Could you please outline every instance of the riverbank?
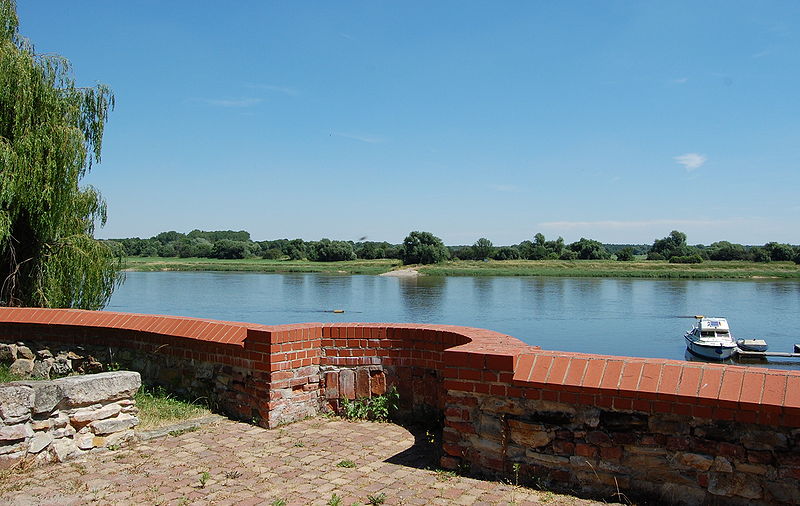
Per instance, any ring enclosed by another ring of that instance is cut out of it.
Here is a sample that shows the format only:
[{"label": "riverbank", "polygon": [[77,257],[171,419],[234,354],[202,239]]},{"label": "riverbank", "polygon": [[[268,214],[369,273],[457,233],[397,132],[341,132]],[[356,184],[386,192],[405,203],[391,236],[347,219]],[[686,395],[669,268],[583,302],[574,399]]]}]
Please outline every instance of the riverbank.
[{"label": "riverbank", "polygon": [[[505,261],[451,261],[433,265],[417,266],[413,268],[422,275],[435,276],[532,276],[690,279],[800,279],[800,267],[792,262],[778,262],[764,263],[733,261],[707,261],[700,264],[671,264],[665,261],[650,261],[622,262],[607,260],[590,261],[532,260],[509,260]],[[230,271],[280,273],[313,273],[378,275],[399,269],[401,265],[399,260],[386,259],[337,262],[322,262],[252,259],[226,260],[195,258],[130,257],[126,259],[126,271]]]},{"label": "riverbank", "polygon": [[199,258],[127,257],[125,261],[125,270],[130,271],[150,272],[159,271],[229,271],[279,273],[312,273],[377,275],[387,272],[401,265],[401,261],[390,259],[345,261],[341,262],[314,262],[302,260],[297,261],[287,260],[270,260],[257,258],[228,260]]}]

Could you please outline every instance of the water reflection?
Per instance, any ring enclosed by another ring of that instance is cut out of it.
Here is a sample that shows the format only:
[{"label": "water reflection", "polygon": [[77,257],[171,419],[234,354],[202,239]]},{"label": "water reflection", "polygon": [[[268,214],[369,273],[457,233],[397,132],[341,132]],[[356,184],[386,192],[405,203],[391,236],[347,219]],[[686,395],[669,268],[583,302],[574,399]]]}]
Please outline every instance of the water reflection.
[{"label": "water reflection", "polygon": [[399,300],[404,310],[402,319],[397,321],[428,323],[443,323],[442,319],[441,308],[445,299],[444,295],[448,278],[442,277],[409,277],[407,278],[396,278],[399,289]]}]

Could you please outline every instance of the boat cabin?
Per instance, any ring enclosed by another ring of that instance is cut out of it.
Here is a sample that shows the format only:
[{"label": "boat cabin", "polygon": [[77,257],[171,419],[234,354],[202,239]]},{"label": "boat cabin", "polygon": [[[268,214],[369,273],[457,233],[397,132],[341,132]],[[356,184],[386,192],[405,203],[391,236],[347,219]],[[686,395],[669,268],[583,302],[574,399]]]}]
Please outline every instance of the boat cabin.
[{"label": "boat cabin", "polygon": [[699,322],[700,335],[703,337],[728,337],[730,333],[727,320],[723,318],[702,318]]}]

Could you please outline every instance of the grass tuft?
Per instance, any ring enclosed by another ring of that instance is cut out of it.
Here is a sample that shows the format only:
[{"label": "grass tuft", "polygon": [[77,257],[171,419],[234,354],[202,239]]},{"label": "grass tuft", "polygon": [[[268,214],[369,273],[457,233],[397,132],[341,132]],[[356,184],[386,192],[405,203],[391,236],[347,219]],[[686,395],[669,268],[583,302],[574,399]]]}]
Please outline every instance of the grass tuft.
[{"label": "grass tuft", "polygon": [[151,429],[209,415],[211,411],[203,405],[176,399],[160,387],[152,388],[142,387],[136,395],[135,400],[139,413],[140,422],[138,429]]}]

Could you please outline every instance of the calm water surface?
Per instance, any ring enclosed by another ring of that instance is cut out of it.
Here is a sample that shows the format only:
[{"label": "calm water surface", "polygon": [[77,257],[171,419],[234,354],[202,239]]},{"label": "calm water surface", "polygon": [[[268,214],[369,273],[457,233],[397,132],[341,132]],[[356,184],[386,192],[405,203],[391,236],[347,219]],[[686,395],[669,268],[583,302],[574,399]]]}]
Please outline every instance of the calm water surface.
[{"label": "calm water surface", "polygon": [[[505,333],[546,349],[629,356],[685,359],[685,347],[682,335],[694,321],[675,316],[700,314],[728,317],[734,337],[766,338],[772,351],[792,351],[793,343],[800,343],[800,281],[753,281],[498,277],[426,277],[411,279],[371,276],[339,276],[320,274],[278,274],[194,272],[128,272],[126,281],[112,297],[107,310],[188,316],[268,324],[341,321],[438,323],[481,327]],[[800,368],[800,360],[771,361],[771,366]],[[325,312],[344,308],[344,315]]]}]

